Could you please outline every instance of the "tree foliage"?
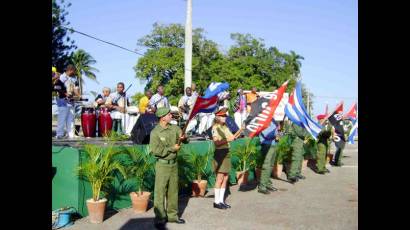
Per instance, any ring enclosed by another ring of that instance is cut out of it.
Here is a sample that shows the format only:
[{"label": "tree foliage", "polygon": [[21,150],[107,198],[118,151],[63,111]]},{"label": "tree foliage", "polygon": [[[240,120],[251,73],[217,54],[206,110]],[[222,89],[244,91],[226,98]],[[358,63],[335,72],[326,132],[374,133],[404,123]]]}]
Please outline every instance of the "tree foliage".
[{"label": "tree foliage", "polygon": [[69,13],[65,10],[70,7],[71,3],[66,4],[64,0],[60,0],[59,3],[55,0],[52,0],[52,41],[51,45],[52,51],[52,65],[57,68],[58,72],[62,72],[67,65],[70,61],[73,49],[76,49],[73,39],[72,41],[68,35],[71,31],[61,26],[65,26],[67,27],[70,23],[66,21],[66,17]]},{"label": "tree foliage", "polygon": [[88,78],[97,82],[97,78],[95,73],[99,70],[92,66],[96,64],[96,60],[88,53],[82,49],[79,49],[74,52],[71,58],[71,62],[76,68],[77,72],[76,74],[79,79],[80,87],[80,94],[84,93],[83,92],[84,76]]},{"label": "tree foliage", "polygon": [[[229,83],[231,95],[235,95],[238,88],[249,90],[254,86],[261,91],[272,91],[278,87],[287,80],[290,80],[287,91],[291,91],[300,77],[301,61],[305,58],[293,51],[289,53],[280,52],[276,47],[266,47],[263,39],[254,37],[250,34],[232,33],[230,38],[235,42],[224,55],[218,48],[218,44],[206,38],[204,30],[196,27],[193,31],[192,81],[196,83],[198,91],[201,95],[212,81],[219,82],[225,81]],[[175,105],[184,92],[184,26],[179,24],[171,24],[167,25],[155,23],[152,32],[138,40],[138,45],[148,47],[144,56],[140,58],[134,68],[137,78],[147,80],[146,88],[155,91],[159,84],[165,85],[165,93],[169,98],[171,104]]]}]

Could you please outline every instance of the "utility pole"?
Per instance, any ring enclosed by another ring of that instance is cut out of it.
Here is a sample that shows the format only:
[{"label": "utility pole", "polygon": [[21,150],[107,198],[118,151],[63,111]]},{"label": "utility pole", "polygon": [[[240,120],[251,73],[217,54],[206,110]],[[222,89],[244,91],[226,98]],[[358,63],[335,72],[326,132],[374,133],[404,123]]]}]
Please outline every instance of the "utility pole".
[{"label": "utility pole", "polygon": [[185,90],[187,87],[191,87],[192,79],[192,0],[187,0],[187,12],[185,30],[185,53],[184,60],[185,58],[184,71],[184,93],[185,95]]}]

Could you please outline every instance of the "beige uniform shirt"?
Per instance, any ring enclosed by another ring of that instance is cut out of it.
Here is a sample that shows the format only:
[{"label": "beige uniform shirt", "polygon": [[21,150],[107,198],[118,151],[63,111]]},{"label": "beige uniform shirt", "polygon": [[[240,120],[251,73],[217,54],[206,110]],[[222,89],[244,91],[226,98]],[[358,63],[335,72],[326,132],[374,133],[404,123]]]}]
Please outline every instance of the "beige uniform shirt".
[{"label": "beige uniform shirt", "polygon": [[[228,127],[226,125],[214,124],[212,128],[212,134],[213,140],[220,141],[225,140],[229,137],[232,137],[233,135],[230,131]],[[226,149],[230,147],[229,143],[226,143],[226,144],[219,146],[215,146],[216,149]]]}]

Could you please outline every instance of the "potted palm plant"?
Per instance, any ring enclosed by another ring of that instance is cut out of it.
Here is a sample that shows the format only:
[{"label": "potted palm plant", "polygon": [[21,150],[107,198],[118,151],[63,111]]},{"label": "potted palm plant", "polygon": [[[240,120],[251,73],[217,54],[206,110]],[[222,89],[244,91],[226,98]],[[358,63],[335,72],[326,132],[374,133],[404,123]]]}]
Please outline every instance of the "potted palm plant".
[{"label": "potted palm plant", "polygon": [[284,135],[279,141],[275,147],[276,155],[275,163],[274,165],[272,174],[274,178],[280,178],[281,174],[283,170],[283,162],[285,162],[288,160],[292,150],[290,137],[288,135]]},{"label": "potted palm plant", "polygon": [[148,191],[144,191],[144,180],[149,173],[154,171],[155,158],[150,154],[150,150],[148,145],[141,151],[137,146],[131,147],[128,151],[133,163],[129,169],[129,177],[135,177],[138,192],[131,192],[130,196],[132,203],[133,210],[137,213],[141,213],[146,212],[151,193]]},{"label": "potted palm plant", "polygon": [[254,141],[252,141],[256,138],[244,138],[246,143],[238,145],[232,152],[232,155],[237,157],[239,159],[239,163],[237,169],[236,176],[238,185],[245,184],[247,184],[248,180],[249,170],[252,158],[253,156],[254,158],[257,151],[257,147]]},{"label": "potted palm plant", "polygon": [[308,165],[312,168],[313,167],[316,165],[315,163],[317,155],[317,144],[316,140],[309,136],[305,145],[305,149],[304,160],[302,167],[302,170],[306,169]]},{"label": "potted palm plant", "polygon": [[113,145],[109,145],[109,146],[105,148],[95,145],[87,144],[83,146],[86,154],[87,161],[78,167],[78,173],[81,178],[87,181],[91,184],[92,192],[92,198],[87,200],[87,206],[89,217],[91,223],[99,223],[103,222],[103,220],[107,199],[105,198],[100,198],[101,188],[111,182],[113,178],[113,173],[118,172],[126,179],[125,169],[121,163],[115,159],[115,155],[122,153],[122,151],[115,150]]},{"label": "potted palm plant", "polygon": [[206,175],[206,171],[205,171],[209,162],[209,157],[214,150],[214,148],[212,142],[209,142],[208,150],[205,154],[201,154],[197,152],[192,148],[190,148],[190,150],[188,154],[184,153],[182,157],[183,157],[186,163],[190,164],[193,170],[196,180],[192,180],[192,196],[197,197],[199,196],[204,197],[206,191],[207,185],[207,180],[202,180],[202,175]]}]

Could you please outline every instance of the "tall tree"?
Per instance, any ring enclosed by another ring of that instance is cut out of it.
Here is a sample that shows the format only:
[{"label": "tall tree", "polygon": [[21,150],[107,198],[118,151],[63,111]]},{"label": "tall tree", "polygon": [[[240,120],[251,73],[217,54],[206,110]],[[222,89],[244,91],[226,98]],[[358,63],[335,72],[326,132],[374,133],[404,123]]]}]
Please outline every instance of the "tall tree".
[{"label": "tall tree", "polygon": [[[168,95],[170,102],[175,105],[178,101],[180,96],[184,93],[184,39],[185,33],[184,26],[177,24],[172,24],[166,25],[155,23],[151,34],[145,36],[138,40],[138,45],[148,47],[148,49],[143,57],[139,58],[134,70],[136,71],[136,77],[142,79],[147,80],[147,87],[155,92],[158,85],[165,85],[165,94]],[[192,81],[197,83],[197,87],[200,91],[207,87],[200,82],[207,82],[209,74],[206,67],[214,60],[222,57],[217,48],[217,44],[205,38],[203,34],[203,29],[198,28],[193,30],[193,39]]]},{"label": "tall tree", "polygon": [[65,10],[70,7],[72,3],[65,4],[65,0],[60,0],[60,5],[56,0],[52,0],[52,45],[51,43],[52,51],[52,65],[56,67],[59,72],[62,72],[66,66],[69,62],[72,54],[72,50],[76,48],[75,44],[73,39],[72,41],[68,35],[69,30],[61,26],[65,26],[67,27],[70,23],[66,21],[66,17],[69,13]]},{"label": "tall tree", "polygon": [[[299,76],[302,57],[293,51],[286,53],[281,52],[275,47],[266,47],[262,38],[256,38],[249,34],[231,33],[231,39],[235,42],[225,54],[219,51],[218,44],[206,38],[202,28],[193,29],[193,45],[192,78],[201,94],[212,81],[218,82],[225,81],[230,84],[230,93],[236,94],[237,88],[250,89],[254,86],[263,91],[271,91],[283,84],[286,80],[290,80],[287,92],[292,91]],[[179,24],[164,25],[155,23],[151,33],[138,40],[138,45],[148,47],[143,57],[139,58],[134,68],[137,78],[147,80],[147,87],[154,91],[159,84],[165,84],[165,94],[169,97],[171,104],[175,105],[184,92],[184,27]]]},{"label": "tall tree", "polygon": [[79,79],[80,87],[80,93],[82,96],[83,90],[84,79],[83,76],[84,76],[88,78],[97,82],[95,71],[96,73],[99,70],[92,66],[92,65],[96,64],[96,60],[88,53],[82,49],[78,49],[72,56],[71,60],[72,64],[76,67],[77,73],[76,73]]}]

